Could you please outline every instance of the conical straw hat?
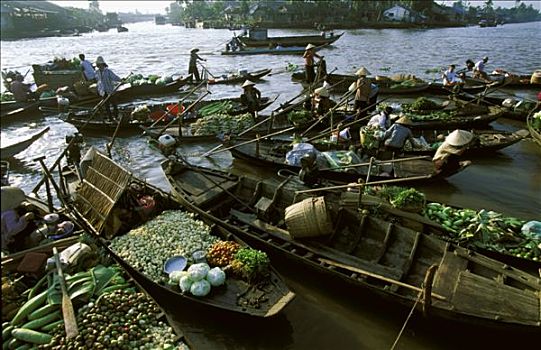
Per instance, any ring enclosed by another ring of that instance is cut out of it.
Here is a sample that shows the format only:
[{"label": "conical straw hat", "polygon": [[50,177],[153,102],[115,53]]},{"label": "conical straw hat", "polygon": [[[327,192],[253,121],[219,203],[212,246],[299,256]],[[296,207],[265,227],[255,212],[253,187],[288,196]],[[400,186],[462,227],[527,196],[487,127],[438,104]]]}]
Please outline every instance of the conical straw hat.
[{"label": "conical straw hat", "polygon": [[311,48],[316,48],[316,46],[312,44],[308,44],[305,49],[306,50],[313,49]]},{"label": "conical straw hat", "polygon": [[412,123],[411,119],[406,116],[402,116],[395,122],[398,124],[407,125],[411,125]]},{"label": "conical straw hat", "polygon": [[25,193],[20,188],[12,186],[1,186],[1,210],[2,212],[7,210],[14,209],[20,205],[26,198]]},{"label": "conical straw hat", "polygon": [[243,83],[242,88],[250,86],[252,86],[256,85],[255,83],[249,80],[247,80]]},{"label": "conical straw hat", "polygon": [[472,141],[473,137],[473,133],[463,130],[458,130],[458,129],[450,133],[446,138],[446,142],[452,146],[459,147],[463,146],[467,144]]},{"label": "conical straw hat", "polygon": [[366,76],[371,74],[365,67],[361,67],[355,74],[359,76]]},{"label": "conical straw hat", "polygon": [[98,56],[96,60],[96,65],[102,64],[106,64],[106,63],[103,58],[102,56]]}]

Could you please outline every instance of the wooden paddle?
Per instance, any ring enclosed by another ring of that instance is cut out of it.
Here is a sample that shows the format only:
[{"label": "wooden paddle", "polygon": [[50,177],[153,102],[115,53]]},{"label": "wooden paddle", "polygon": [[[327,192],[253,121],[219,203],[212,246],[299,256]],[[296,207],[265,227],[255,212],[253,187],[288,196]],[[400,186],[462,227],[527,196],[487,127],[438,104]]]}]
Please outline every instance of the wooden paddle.
[{"label": "wooden paddle", "polygon": [[78,330],[75,312],[74,311],[73,305],[69,296],[65,281],[57,248],[53,246],[53,252],[56,265],[59,277],[62,293],[62,311],[66,334],[67,339],[72,338],[78,336]]},{"label": "wooden paddle", "polygon": [[[113,91],[108,96],[103,99],[93,108],[92,113],[85,123],[80,127],[83,128],[94,118],[98,111],[115,93],[122,84],[122,83],[117,85]],[[75,142],[76,138],[72,138],[71,140],[56,160],[53,164],[49,169],[49,172],[57,166],[59,165],[61,160],[67,152],[71,145]],[[39,189],[45,181],[46,177],[43,177],[30,192],[37,193]],[[130,77],[134,73],[130,72],[130,74],[121,80],[123,81]]]}]

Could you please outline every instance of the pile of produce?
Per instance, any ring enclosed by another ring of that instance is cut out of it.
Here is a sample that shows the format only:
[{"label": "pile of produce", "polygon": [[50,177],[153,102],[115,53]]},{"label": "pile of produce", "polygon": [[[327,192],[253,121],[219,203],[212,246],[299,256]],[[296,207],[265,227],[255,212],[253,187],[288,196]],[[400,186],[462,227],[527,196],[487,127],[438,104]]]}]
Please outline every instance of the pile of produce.
[{"label": "pile of produce", "polygon": [[146,121],[148,118],[151,112],[149,108],[145,103],[144,105],[138,106],[132,111],[130,115],[132,119],[133,120]]},{"label": "pile of produce", "polygon": [[209,265],[213,266],[224,267],[232,263],[235,257],[235,255],[241,247],[239,244],[233,241],[218,241],[208,250],[207,255],[207,260]]},{"label": "pile of produce", "polygon": [[254,125],[254,119],[250,113],[245,113],[245,114],[233,116],[228,114],[218,114],[208,115],[197,120],[191,126],[192,134],[196,136],[226,134],[231,134],[236,135]]},{"label": "pile of produce", "polygon": [[230,241],[219,241],[210,248],[207,253],[207,260],[211,266],[217,266],[222,267],[231,272],[233,276],[243,279],[250,280],[258,279],[267,275],[269,271],[269,259],[266,253],[250,248],[242,248],[238,243]]},{"label": "pile of produce", "polygon": [[401,108],[405,111],[430,111],[440,109],[441,107],[439,104],[430,99],[423,97],[418,97],[413,103],[409,104],[403,104]]},{"label": "pile of produce", "polygon": [[14,97],[12,93],[8,91],[1,93],[0,98],[0,100],[1,102],[14,101]]},{"label": "pile of produce", "polygon": [[178,284],[182,293],[191,293],[192,296],[203,297],[207,295],[211,292],[212,287],[218,287],[225,284],[226,278],[225,272],[219,267],[210,268],[209,264],[203,263],[198,263],[190,266],[187,271],[176,271],[170,274],[169,284]]},{"label": "pile of produce", "polygon": [[384,185],[382,186],[371,186],[364,189],[365,194],[373,195],[386,200],[395,208],[402,209],[419,208],[419,212],[424,207],[426,200],[424,194],[413,188],[407,188],[396,186],[388,186]]},{"label": "pile of produce", "polygon": [[300,110],[294,110],[288,113],[288,120],[292,125],[297,126],[301,126],[313,120],[312,113],[307,110],[304,109]]},{"label": "pile of produce", "polygon": [[427,114],[406,113],[406,114],[413,122],[420,121],[443,120],[449,120],[456,116],[456,112],[454,111],[433,111]]},{"label": "pile of produce", "polygon": [[393,89],[399,89],[403,88],[416,87],[421,84],[413,80],[405,80],[399,83],[394,83],[390,85],[390,88]]},{"label": "pile of produce", "polygon": [[158,216],[124,235],[115,238],[111,241],[110,248],[132,266],[158,284],[167,282],[168,278],[162,274],[164,263],[170,256],[191,256],[194,251],[201,250],[207,251],[218,238],[210,235],[210,227],[201,221],[195,219],[193,214],[180,211],[165,211]]},{"label": "pile of produce", "polygon": [[153,74],[145,77],[141,74],[133,74],[125,81],[133,86],[150,85],[164,86],[167,84],[172,82],[173,80],[172,76],[162,76]]},{"label": "pile of produce", "polygon": [[465,241],[473,244],[477,246],[536,261],[541,260],[541,237],[525,235],[521,230],[526,221],[511,217],[506,217],[499,213],[483,210],[477,211],[470,209],[457,209],[443,205],[439,203],[429,203],[426,207],[424,215],[430,219],[440,224],[459,241]]},{"label": "pile of produce", "polygon": [[41,93],[39,98],[42,99],[44,99],[56,96],[56,92],[53,90],[48,90]]},{"label": "pile of produce", "polygon": [[80,69],[80,60],[76,57],[70,60],[62,57],[55,57],[53,61],[54,66],[56,70],[76,70]]},{"label": "pile of produce", "polygon": [[203,117],[219,114],[229,114],[233,111],[239,109],[240,103],[230,100],[225,100],[223,101],[210,103],[202,107],[198,110],[198,114]]},{"label": "pile of produce", "polygon": [[538,112],[533,115],[531,126],[533,129],[539,131],[537,132],[541,132],[541,112]]}]

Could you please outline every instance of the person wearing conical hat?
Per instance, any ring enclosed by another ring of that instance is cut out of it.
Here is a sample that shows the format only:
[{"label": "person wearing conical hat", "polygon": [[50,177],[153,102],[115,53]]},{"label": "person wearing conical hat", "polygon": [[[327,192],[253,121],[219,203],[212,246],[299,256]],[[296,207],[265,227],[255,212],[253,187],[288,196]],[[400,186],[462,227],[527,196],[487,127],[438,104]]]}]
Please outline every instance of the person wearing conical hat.
[{"label": "person wearing conical hat", "polygon": [[371,73],[364,67],[362,67],[357,70],[356,74],[358,78],[353,88],[356,90],[355,95],[355,106],[356,114],[357,118],[365,117],[368,112],[368,108],[372,90],[371,82],[365,77]]},{"label": "person wearing conical hat", "polygon": [[307,83],[312,84],[315,80],[315,72],[314,68],[315,64],[314,58],[316,57],[320,59],[322,58],[322,57],[318,55],[315,51],[316,46],[312,44],[308,44],[305,49],[305,51],[303,55],[303,57],[305,61],[305,72],[306,76],[305,78]]},{"label": "person wearing conical hat", "polygon": [[256,114],[259,109],[261,97],[261,93],[258,89],[254,87],[255,83],[247,79],[242,86],[243,90],[243,94],[241,94],[240,99],[242,104],[248,107],[248,110],[252,115],[255,119]]},{"label": "person wearing conical hat", "polygon": [[381,141],[384,143],[385,151],[393,153],[396,155],[401,153],[404,146],[405,142],[409,140],[413,145],[417,145],[417,141],[415,140],[411,131],[408,126],[412,124],[411,120],[407,116],[403,115],[385,132],[383,136]]},{"label": "person wearing conical hat", "polygon": [[202,61],[206,61],[207,60],[202,58],[196,53],[200,51],[199,50],[198,48],[193,48],[190,50],[190,54],[189,67],[188,74],[192,75],[192,79],[195,79],[195,81],[199,81],[201,80],[198,68],[197,67],[197,62],[198,60]]},{"label": "person wearing conical hat", "polygon": [[314,90],[311,106],[312,106],[312,112],[317,116],[323,116],[328,113],[330,109],[336,105],[336,102],[330,99],[330,93],[326,87],[321,87]]},{"label": "person wearing conical hat", "polygon": [[[95,63],[97,68],[95,72],[96,73],[95,77],[97,81],[97,89],[99,94],[102,98],[106,98],[114,92],[115,88],[115,83],[118,83],[122,81],[122,79],[109,69],[107,64],[102,56],[98,56]],[[113,116],[110,106],[113,105],[114,117],[117,118],[118,116],[118,108],[116,100],[114,96],[110,96],[104,104],[105,109],[109,120],[114,120]]]},{"label": "person wearing conical hat", "polygon": [[432,160],[434,164],[436,173],[446,172],[453,173],[457,171],[457,170],[470,164],[470,161],[461,161],[460,159],[462,154],[477,141],[474,134],[468,131],[456,129],[446,137],[444,142],[439,146]]},{"label": "person wearing conical hat", "polygon": [[34,217],[34,213],[28,212],[22,215],[18,212],[20,212],[26,198],[25,193],[20,188],[12,186],[1,186],[1,250],[4,252],[8,252],[13,251],[14,246],[19,245],[21,240],[18,236],[25,230]]}]

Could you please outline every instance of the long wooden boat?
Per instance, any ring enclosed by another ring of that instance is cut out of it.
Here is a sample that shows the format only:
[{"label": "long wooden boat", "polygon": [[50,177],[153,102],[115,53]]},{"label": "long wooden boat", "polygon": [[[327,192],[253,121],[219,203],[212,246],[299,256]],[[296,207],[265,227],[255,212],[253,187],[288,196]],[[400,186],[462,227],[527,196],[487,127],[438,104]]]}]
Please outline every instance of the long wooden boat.
[{"label": "long wooden boat", "polygon": [[0,150],[1,154],[1,159],[3,160],[12,157],[28,148],[32,144],[37,140],[42,137],[45,133],[49,131],[50,127],[46,127],[35,134],[25,139],[18,142],[7,145],[2,145]]},{"label": "long wooden boat", "polygon": [[39,106],[56,107],[57,105],[57,100],[56,96],[52,96],[54,97],[49,97],[40,99],[36,101],[19,102],[15,101],[5,101],[1,102],[0,108],[2,115],[11,111],[26,107],[32,105],[36,102],[39,102]]},{"label": "long wooden boat", "polygon": [[[481,94],[471,94],[463,92],[458,94],[457,93],[457,97],[464,101],[471,101],[477,104],[488,106],[501,106],[504,110],[502,117],[507,118],[514,119],[522,121],[526,121],[527,117],[532,110],[537,111],[541,110],[541,106],[532,101],[522,100],[519,97],[515,104],[516,107],[507,107],[503,106],[504,101],[508,98]],[[520,103],[520,105],[516,105]]]},{"label": "long wooden boat", "polygon": [[[224,286],[215,288],[206,297],[197,297],[179,292],[178,285],[172,286],[164,282],[157,282],[142,272],[140,262],[136,267],[111,248],[111,240],[115,236],[122,235],[146,222],[165,210],[185,211],[185,207],[167,193],[135,177],[126,170],[105,156],[96,152],[82,184],[76,193],[72,209],[84,228],[99,238],[99,241],[122,267],[145,289],[157,291],[168,300],[174,300],[182,304],[196,304],[205,309],[229,313],[233,315],[240,315],[266,318],[278,314],[295,296],[271,265],[267,275],[251,282],[231,277],[227,278]],[[129,222],[123,221],[119,230],[114,229],[118,210],[134,210],[133,201],[143,197],[152,199],[156,205],[142,216],[133,216]],[[228,231],[214,226],[210,234],[221,240],[234,241],[246,248],[245,243],[238,239]],[[170,256],[154,257],[166,261]],[[207,219],[201,219],[205,222],[210,223]]]},{"label": "long wooden boat", "polygon": [[[528,129],[533,140],[540,146],[541,146],[541,132],[540,130],[535,128],[534,125],[534,119],[536,115],[537,114],[539,114],[539,111],[538,113],[534,114],[532,113],[528,116],[527,121],[527,123]],[[540,124],[538,121],[538,125]]]},{"label": "long wooden boat", "polygon": [[338,40],[344,33],[340,33],[335,35],[314,35],[292,36],[285,36],[269,37],[261,38],[261,39],[248,36],[239,36],[237,37],[244,46],[251,47],[269,47],[269,45],[279,45],[285,47],[299,46],[304,47],[309,44],[317,46],[328,44],[331,44]]},{"label": "long wooden boat", "polygon": [[[220,55],[256,55],[261,54],[284,55],[302,55],[305,51],[305,47],[297,46],[289,46],[291,47],[267,48],[241,48],[236,51],[222,51]],[[313,50],[318,51],[324,46],[318,46]]]},{"label": "long wooden boat", "polygon": [[414,116],[416,115],[408,112],[406,114],[412,119],[412,123],[408,127],[413,130],[424,129],[470,129],[483,128],[503,115],[506,111],[502,108],[497,106],[489,106],[485,112],[473,113],[458,111],[458,113],[447,118],[435,117],[431,119],[429,115],[423,116]]},{"label": "long wooden boat", "polygon": [[[235,140],[228,143],[231,147],[230,152],[235,158],[244,160],[268,168],[287,169],[297,174],[302,170],[300,166],[285,163],[286,154],[291,148],[291,141],[278,140],[274,139],[270,140],[266,139],[258,142],[244,143],[239,140]],[[371,167],[369,179],[373,181],[396,180],[403,182],[428,181],[453,175],[464,169],[462,168],[451,172],[444,168],[441,173],[436,174],[431,160],[427,157],[423,159],[410,159],[391,163],[375,165]],[[331,151],[322,152],[326,166],[319,169],[319,176],[323,179],[339,183],[349,183],[356,182],[361,178],[366,180],[370,163],[361,163],[356,153],[349,151]],[[361,167],[355,164],[362,164]]]},{"label": "long wooden boat", "polygon": [[[88,314],[87,305],[90,293],[96,296],[104,296],[110,293],[118,293],[122,290],[127,290],[131,293],[142,293],[146,298],[138,298],[138,302],[148,303],[152,308],[144,308],[155,315],[156,320],[151,322],[172,328],[173,335],[167,340],[171,342],[171,346],[193,346],[190,340],[178,326],[171,319],[157,302],[134,280],[117,265],[111,263],[111,257],[98,249],[97,243],[88,236],[83,239],[79,236],[66,238],[3,257],[1,262],[3,287],[2,302],[2,318],[6,323],[2,326],[4,344],[8,344],[14,338],[11,330],[22,326],[21,321],[14,325],[12,321],[19,309],[27,302],[28,298],[20,293],[35,289],[31,292],[34,296],[46,292],[49,287],[53,288],[53,284],[48,284],[56,279],[56,269],[52,272],[45,269],[45,261],[54,257],[53,251],[55,247],[59,254],[65,250],[76,245],[85,245],[85,253],[81,254],[77,264],[63,264],[63,271],[65,278],[73,281],[77,275],[88,275],[87,281],[92,277],[92,293],[88,289],[84,292],[72,297],[72,304],[80,322],[83,313]],[[61,304],[57,304],[56,310],[52,305],[56,303],[51,292],[39,306],[47,304],[52,311],[61,310]],[[16,346],[24,346],[28,348],[37,345],[24,341],[18,341]],[[59,333],[52,329],[48,330],[38,329],[40,333],[53,335]],[[85,326],[79,322],[78,327],[79,334],[86,333]],[[28,264],[29,260],[43,260],[43,265]],[[79,289],[82,283],[77,284],[73,283],[71,293]],[[136,307],[143,307],[143,303],[134,305],[132,300],[127,308]],[[134,333],[130,340],[141,339],[141,333],[136,338]],[[104,274],[97,280],[97,269]],[[114,272],[114,275],[105,275],[104,270]],[[28,320],[28,316],[22,320],[23,324]],[[59,315],[58,319],[63,320],[63,315]],[[45,346],[51,346],[53,340]],[[125,326],[135,326],[131,323]],[[111,287],[109,291],[105,288]]]},{"label": "long wooden boat", "polygon": [[[501,86],[506,88],[515,89],[537,90],[541,89],[541,83],[532,83],[531,80],[532,74],[516,74],[498,73],[496,71],[488,75],[488,76],[491,81],[496,82]],[[476,81],[480,80],[472,79],[471,78],[467,80]]]},{"label": "long wooden boat", "polygon": [[45,65],[32,64],[34,80],[38,86],[43,84],[47,84],[48,88],[56,90],[57,88],[65,86],[71,86],[82,79],[81,73],[80,69],[48,70]]},{"label": "long wooden boat", "polygon": [[[454,93],[453,89],[448,87],[443,86],[443,82],[430,82],[426,92],[432,94],[438,94],[449,95]],[[485,91],[487,88],[492,87],[485,83],[477,82],[476,83],[466,84],[460,88],[460,90],[469,93],[477,93]]]},{"label": "long wooden boat", "polygon": [[[379,89],[377,93],[382,94],[403,95],[412,94],[416,94],[424,91],[428,89],[430,83],[424,82],[418,82],[408,85],[403,85],[399,82],[395,82],[391,80],[378,80],[375,78],[368,78],[372,83],[377,84]],[[343,93],[346,92],[352,83],[356,82],[357,76],[350,74],[336,74],[332,73],[327,75],[326,81],[331,85],[333,85],[333,92]],[[292,73],[292,80],[297,81],[305,82],[305,71]]]},{"label": "long wooden boat", "polygon": [[25,122],[41,116],[40,109],[41,107],[52,108],[57,108],[57,96],[47,98],[41,99],[36,101],[20,102],[10,101],[2,103],[0,110],[0,121],[1,125],[6,125],[17,122]]},{"label": "long wooden boat", "polygon": [[[246,175],[239,177],[209,171],[205,174],[182,165],[169,167],[169,162],[163,166],[175,194],[194,210],[221,226],[234,231],[248,241],[273,255],[299,265],[323,279],[332,279],[334,288],[353,288],[357,296],[371,301],[382,300],[386,304],[421,311],[430,320],[468,327],[473,325],[489,332],[495,330],[539,333],[541,328],[540,303],[541,281],[539,277],[511,267],[483,255],[404,227],[340,206],[330,206],[339,202],[324,195],[331,226],[328,234],[320,237],[296,239],[284,224],[284,212],[286,207],[304,198],[295,194],[296,189],[285,180],[253,178]],[[247,208],[258,208],[254,212]],[[234,194],[235,200],[228,193]]]},{"label": "long wooden boat", "polygon": [[176,92],[183,86],[184,86],[190,82],[191,76],[187,76],[189,77],[179,78],[167,84],[162,86],[153,84],[144,84],[136,86],[131,86],[127,88],[120,90],[115,94],[116,98],[120,101],[125,101],[141,97],[155,95],[161,95],[172,94]]},{"label": "long wooden boat", "polygon": [[[255,82],[261,79],[272,71],[272,69],[261,69],[256,71],[248,72],[245,74],[239,74],[218,76],[217,78],[208,79],[208,84],[212,85],[215,84],[234,84],[243,83],[248,80]],[[200,82],[194,82],[195,85]]]},{"label": "long wooden boat", "polygon": [[[132,118],[131,114],[136,107],[142,104],[128,105],[119,108],[119,115],[118,120],[108,120],[102,111],[90,120],[91,110],[83,110],[64,113],[60,116],[67,122],[75,126],[81,133],[92,136],[99,135],[113,135],[119,122],[122,122],[117,133],[120,136],[128,136],[136,133],[140,133],[142,129],[150,127],[155,121],[149,117],[145,119],[136,119]],[[225,98],[227,99],[199,101],[197,109],[215,103],[230,101],[234,104],[227,114],[236,115],[247,113],[248,108],[240,103],[240,98]],[[161,104],[147,105],[152,115],[154,113],[160,116],[164,114],[168,106],[175,106],[175,103],[165,103]],[[272,98],[268,97],[262,97],[259,110],[263,110],[275,101],[276,97]],[[201,117],[196,112],[184,116],[183,123],[189,124],[195,121]],[[157,127],[166,125],[166,121],[160,121]],[[192,102],[184,102],[184,106],[189,106]]]}]

